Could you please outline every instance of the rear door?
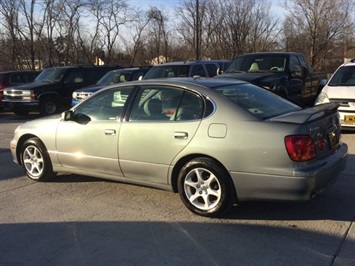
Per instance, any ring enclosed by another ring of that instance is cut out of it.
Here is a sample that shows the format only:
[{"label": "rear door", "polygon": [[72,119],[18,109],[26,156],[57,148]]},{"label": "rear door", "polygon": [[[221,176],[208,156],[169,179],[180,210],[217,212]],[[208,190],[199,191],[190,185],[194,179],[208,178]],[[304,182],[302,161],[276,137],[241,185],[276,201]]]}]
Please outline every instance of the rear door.
[{"label": "rear door", "polygon": [[[119,155],[121,168],[126,178],[139,179],[140,182],[145,181],[166,184],[169,166],[175,157],[191,140],[194,136],[200,124],[203,110],[203,101],[198,95],[187,92],[182,89],[165,86],[153,87],[155,86],[142,86],[134,103],[127,122],[123,123],[121,127],[119,139]],[[149,102],[154,101],[154,108],[162,110],[149,110]],[[181,114],[185,108],[187,115]]]}]

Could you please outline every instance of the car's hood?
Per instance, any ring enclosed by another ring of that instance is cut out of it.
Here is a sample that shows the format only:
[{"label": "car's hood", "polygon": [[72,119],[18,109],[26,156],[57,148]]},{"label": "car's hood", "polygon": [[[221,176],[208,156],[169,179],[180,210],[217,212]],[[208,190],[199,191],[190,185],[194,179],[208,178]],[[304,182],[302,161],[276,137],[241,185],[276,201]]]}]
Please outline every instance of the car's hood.
[{"label": "car's hood", "polygon": [[76,92],[95,92],[105,87],[105,85],[91,85],[93,86],[89,86],[76,90]]},{"label": "car's hood", "polygon": [[285,74],[283,73],[257,72],[253,73],[249,72],[250,73],[227,73],[219,75],[216,77],[219,78],[236,79],[246,81],[255,84],[262,85],[267,84],[271,84],[275,81],[285,76]]},{"label": "car's hood", "polygon": [[322,90],[322,92],[325,92],[331,100],[332,99],[355,99],[355,86],[332,86],[326,85]]},{"label": "car's hood", "polygon": [[39,82],[35,81],[37,82],[33,82],[21,85],[14,87],[12,87],[12,89],[21,90],[31,90],[35,88],[39,88],[44,87],[52,83],[44,82]]}]

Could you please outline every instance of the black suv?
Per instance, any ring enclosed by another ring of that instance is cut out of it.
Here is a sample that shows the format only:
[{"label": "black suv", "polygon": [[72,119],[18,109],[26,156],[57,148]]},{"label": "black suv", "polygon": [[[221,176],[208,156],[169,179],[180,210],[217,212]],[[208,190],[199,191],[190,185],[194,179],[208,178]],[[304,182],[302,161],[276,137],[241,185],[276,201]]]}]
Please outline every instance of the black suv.
[{"label": "black suv", "polygon": [[27,84],[5,89],[4,92],[4,102],[6,106],[12,109],[15,114],[20,115],[25,115],[32,111],[39,111],[41,115],[50,115],[56,113],[61,108],[65,108],[70,107],[72,93],[76,90],[83,87],[94,84],[107,72],[122,67],[114,66],[93,66],[74,66],[56,67],[44,69],[34,82]]},{"label": "black suv", "polygon": [[3,92],[5,88],[9,87],[16,86],[28,83],[33,82],[38,75],[39,75],[40,71],[28,70],[13,70],[15,71],[10,71],[0,72],[0,110],[2,110],[4,106],[3,105],[2,101],[3,97]]},{"label": "black suv", "polygon": [[219,74],[223,69],[223,65],[229,65],[230,61],[224,60],[197,60],[195,61],[185,61],[165,63],[158,65],[153,66],[151,70],[144,76],[143,80],[150,79],[164,78],[185,77],[191,77],[195,76],[204,77],[213,77]]},{"label": "black suv", "polygon": [[105,74],[95,85],[91,85],[77,90],[72,94],[72,106],[73,106],[81,102],[85,99],[104,87],[110,85],[130,81],[139,80],[143,79],[144,75],[148,72],[151,67],[136,67],[132,68],[128,68],[113,70]]}]

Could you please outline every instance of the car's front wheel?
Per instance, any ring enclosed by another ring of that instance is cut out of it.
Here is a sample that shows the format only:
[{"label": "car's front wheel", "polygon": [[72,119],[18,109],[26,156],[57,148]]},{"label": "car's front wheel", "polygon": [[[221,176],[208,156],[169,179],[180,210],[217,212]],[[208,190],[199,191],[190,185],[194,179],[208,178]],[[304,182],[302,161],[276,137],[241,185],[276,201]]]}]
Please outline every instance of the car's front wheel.
[{"label": "car's front wheel", "polygon": [[22,146],[20,156],[21,164],[27,176],[31,179],[37,181],[46,181],[52,178],[56,175],[53,171],[51,161],[47,151],[45,147],[41,141],[37,138],[31,138],[26,140]]},{"label": "car's front wheel", "polygon": [[233,183],[228,172],[217,162],[210,158],[197,158],[188,162],[181,170],[178,179],[178,189],[180,197],[187,208],[194,213],[202,216],[211,217],[218,217],[230,209],[236,201],[236,195]]}]

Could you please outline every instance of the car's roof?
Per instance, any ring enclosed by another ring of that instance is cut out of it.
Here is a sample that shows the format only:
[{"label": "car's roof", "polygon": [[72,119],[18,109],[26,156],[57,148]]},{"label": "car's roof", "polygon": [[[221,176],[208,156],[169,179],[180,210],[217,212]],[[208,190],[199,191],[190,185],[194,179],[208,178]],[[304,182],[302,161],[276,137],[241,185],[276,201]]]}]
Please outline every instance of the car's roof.
[{"label": "car's roof", "polygon": [[125,86],[129,85],[130,86],[154,85],[167,86],[167,85],[174,86],[183,86],[181,87],[191,86],[195,89],[203,87],[213,88],[222,86],[233,85],[247,84],[247,82],[239,80],[225,79],[204,78],[198,77],[192,77],[190,78],[179,78],[157,79],[151,79],[147,80],[131,81],[127,83],[114,84],[107,87],[107,88],[111,88],[119,86]]},{"label": "car's roof", "polygon": [[110,71],[111,72],[120,72],[135,71],[144,70],[148,70],[152,67],[134,67],[130,68],[117,69]]},{"label": "car's roof", "polygon": [[21,73],[38,73],[42,71],[38,70],[14,70],[12,71],[6,71],[0,72],[0,74],[6,74]]},{"label": "car's roof", "polygon": [[176,61],[172,62],[162,63],[158,65],[154,65],[153,67],[167,66],[172,65],[190,65],[198,63],[216,63],[218,61],[225,61],[223,60],[191,60],[193,61],[188,60],[186,61]]},{"label": "car's roof", "polygon": [[252,55],[269,55],[267,54],[272,55],[300,55],[300,53],[294,52],[285,52],[277,51],[273,52],[275,51],[272,51],[268,52],[258,52],[248,53],[244,53],[237,56]]},{"label": "car's roof", "polygon": [[343,63],[340,67],[355,66],[355,59],[351,59],[350,61]]}]

